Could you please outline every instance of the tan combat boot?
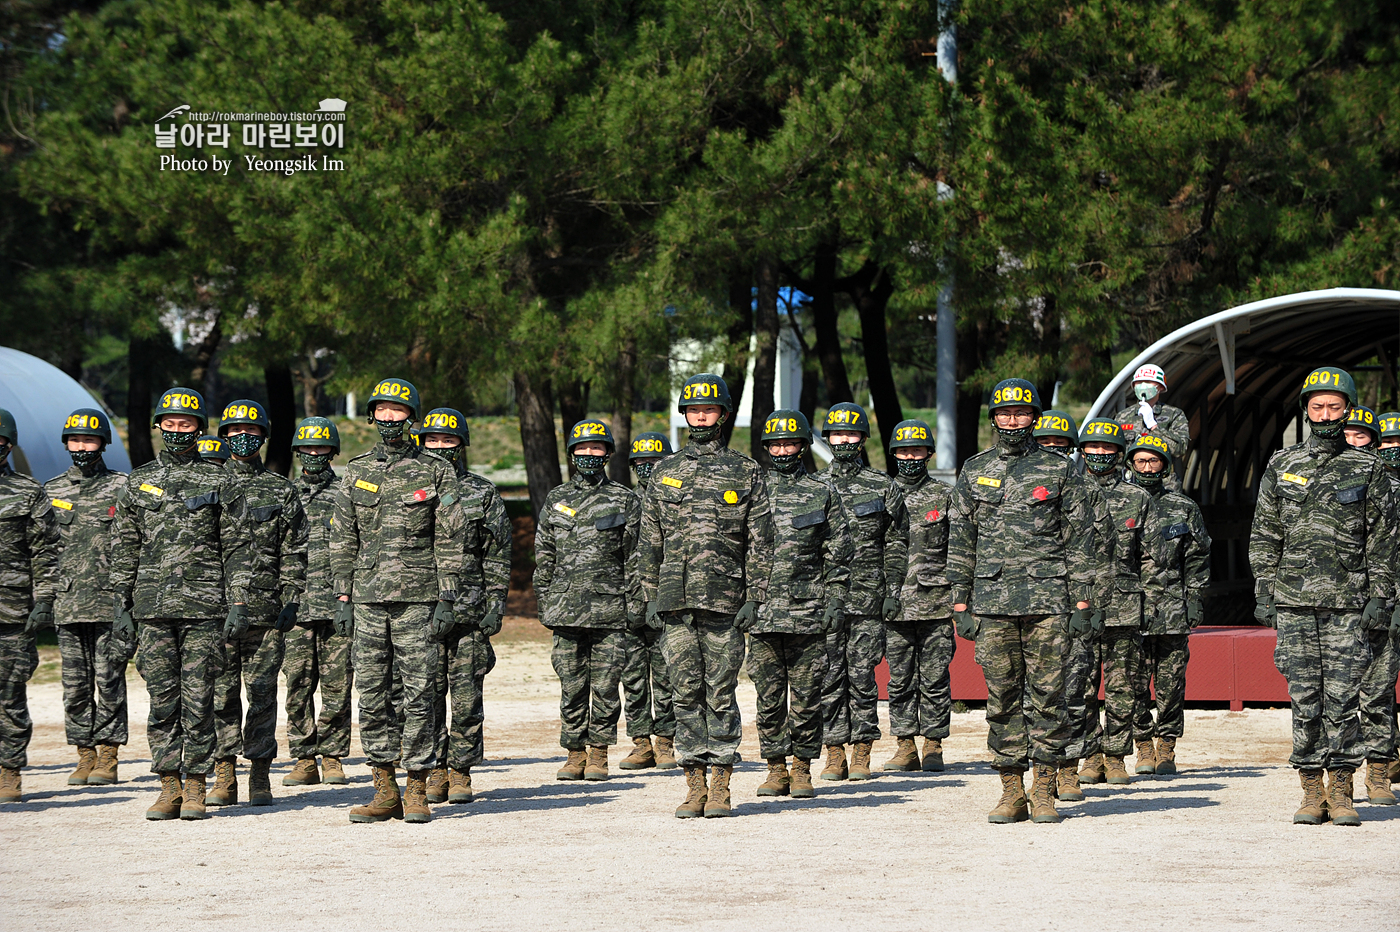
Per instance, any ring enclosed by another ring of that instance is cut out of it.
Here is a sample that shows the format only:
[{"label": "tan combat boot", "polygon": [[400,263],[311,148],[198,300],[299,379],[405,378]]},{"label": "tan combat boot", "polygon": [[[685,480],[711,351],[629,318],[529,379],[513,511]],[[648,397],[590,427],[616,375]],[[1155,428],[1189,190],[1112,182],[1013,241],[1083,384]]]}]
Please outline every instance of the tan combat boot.
[{"label": "tan combat boot", "polygon": [[299,758],[294,767],[281,781],[283,786],[299,786],[318,785],[321,781],[315,757]]},{"label": "tan combat boot", "polygon": [[1023,781],[1023,770],[1016,768],[999,768],[1002,787],[1002,794],[996,806],[989,812],[988,821],[994,824],[1005,824],[1024,821],[1029,817],[1027,801]]},{"label": "tan combat boot", "polygon": [[1111,785],[1127,785],[1131,783],[1131,778],[1126,769],[1124,758],[1104,755],[1104,765],[1106,782]]},{"label": "tan combat boot", "polygon": [[827,762],[820,774],[820,779],[827,781],[842,781],[848,779],[848,773],[844,745],[827,745]]},{"label": "tan combat boot", "polygon": [[677,818],[696,818],[704,816],[708,797],[706,782],[706,772],[704,766],[684,766],[684,772],[687,784],[687,794],[681,805],[676,809],[675,814]]},{"label": "tan combat boot", "polygon": [[87,780],[87,785],[113,785],[117,783],[118,752],[118,745],[99,745],[97,752],[97,761]]},{"label": "tan combat boot", "polygon": [[458,770],[454,768],[449,771],[449,788],[447,802],[454,804],[461,804],[473,802],[474,797],[469,769]]},{"label": "tan combat boot", "polygon": [[1156,753],[1154,745],[1151,740],[1136,742],[1136,760],[1135,773],[1139,775],[1148,775],[1156,773]]},{"label": "tan combat boot", "polygon": [[657,759],[649,736],[633,738],[634,746],[632,750],[619,764],[619,769],[628,771],[652,768],[657,767]]},{"label": "tan combat boot", "polygon": [[186,776],[179,806],[179,816],[181,820],[192,821],[208,819],[206,807],[206,776],[202,774]]},{"label": "tan combat boot", "polygon": [[1084,801],[1085,797],[1080,787],[1078,777],[1078,760],[1072,760],[1063,763],[1057,770],[1057,796],[1061,801],[1070,802]]},{"label": "tan combat boot", "polygon": [[1054,798],[1057,776],[1056,768],[1052,765],[1037,763],[1034,767],[1034,772],[1030,804],[1031,820],[1036,823],[1051,824],[1062,822],[1064,817],[1057,812]]},{"label": "tan combat boot", "polygon": [[792,768],[790,782],[790,791],[792,798],[812,798],[816,795],[811,776],[810,761],[806,759],[794,758]]},{"label": "tan combat boot", "polygon": [[375,795],[368,805],[352,807],[349,814],[349,820],[354,823],[382,822],[394,818],[404,818],[404,811],[398,785],[396,781],[394,767],[371,765]]},{"label": "tan combat boot", "polygon": [[766,780],[758,787],[756,795],[760,797],[776,797],[790,795],[792,781],[786,768],[786,757],[768,759],[768,772]]},{"label": "tan combat boot", "polygon": [[1175,753],[1176,737],[1159,737],[1157,741],[1156,753],[1157,761],[1155,771],[1156,775],[1170,775],[1178,773],[1175,761]]},{"label": "tan combat boot", "polygon": [[849,780],[867,780],[871,778],[871,768],[872,742],[856,742],[853,746],[852,759],[849,771]]},{"label": "tan combat boot", "polygon": [[406,790],[402,799],[403,819],[406,823],[421,824],[431,822],[431,814],[426,795],[426,788],[429,770],[408,771]]},{"label": "tan combat boot", "polygon": [[20,769],[16,768],[0,767],[0,803],[17,802],[22,802],[22,781]]},{"label": "tan combat boot", "polygon": [[608,748],[604,746],[590,746],[587,753],[583,779],[589,781],[602,781],[608,779],[609,774],[608,767]]},{"label": "tan combat boot", "polygon": [[161,782],[161,792],[155,803],[147,810],[145,815],[146,819],[155,821],[176,819],[180,817],[182,802],[182,793],[180,781],[180,776],[178,772],[163,772],[159,774]]},{"label": "tan combat boot", "polygon": [[231,758],[215,760],[214,784],[208,791],[205,802],[207,806],[223,806],[236,804],[238,800],[238,792],[236,779],[235,760]]},{"label": "tan combat boot", "polygon": [[1373,805],[1394,805],[1398,801],[1391,787],[1391,781],[1387,774],[1387,764],[1383,762],[1367,762],[1365,784],[1369,802]]},{"label": "tan combat boot", "polygon": [[1334,825],[1345,826],[1360,826],[1359,815],[1353,805],[1353,769],[1333,769],[1328,772],[1328,781],[1327,800],[1329,817]]},{"label": "tan combat boot", "polygon": [[923,745],[923,750],[920,769],[924,772],[943,772],[945,768],[941,740],[934,738],[925,738]]},{"label": "tan combat boot", "polygon": [[729,765],[715,765],[711,771],[711,778],[707,800],[704,806],[703,813],[705,818],[726,817],[731,814],[731,799],[729,783],[733,768]]},{"label": "tan combat boot", "polygon": [[322,756],[322,779],[325,784],[332,785],[347,785],[349,781],[339,757]]},{"label": "tan combat boot", "polygon": [[670,769],[675,768],[679,765],[675,755],[674,738],[665,736],[654,736],[654,748],[656,760],[656,768],[661,769]]},{"label": "tan combat boot", "polygon": [[248,805],[253,806],[269,806],[273,804],[274,798],[272,792],[270,777],[270,771],[271,759],[257,759],[251,761],[249,781],[249,796]]},{"label": "tan combat boot", "polygon": [[556,779],[564,781],[575,781],[583,779],[586,759],[583,749],[568,749],[565,765],[556,773]]},{"label": "tan combat boot", "polygon": [[91,774],[96,764],[97,758],[96,749],[92,747],[78,747],[78,765],[74,772],[68,777],[67,785],[87,785]]},{"label": "tan combat boot", "polygon": [[882,769],[886,771],[916,771],[920,769],[920,762],[917,747],[913,738],[898,738],[896,751],[892,757],[884,764]]},{"label": "tan combat boot", "polygon": [[1325,799],[1323,781],[1323,771],[1319,769],[1300,769],[1299,773],[1304,796],[1300,807],[1295,813],[1292,820],[1294,824],[1320,825],[1326,820]]},{"label": "tan combat boot", "polygon": [[436,804],[445,802],[447,798],[449,781],[447,768],[441,767],[431,769],[426,784],[426,798],[428,802]]},{"label": "tan combat boot", "polygon": [[1106,782],[1106,778],[1104,762],[1104,756],[1100,753],[1096,753],[1084,759],[1078,778],[1081,785],[1101,784]]}]

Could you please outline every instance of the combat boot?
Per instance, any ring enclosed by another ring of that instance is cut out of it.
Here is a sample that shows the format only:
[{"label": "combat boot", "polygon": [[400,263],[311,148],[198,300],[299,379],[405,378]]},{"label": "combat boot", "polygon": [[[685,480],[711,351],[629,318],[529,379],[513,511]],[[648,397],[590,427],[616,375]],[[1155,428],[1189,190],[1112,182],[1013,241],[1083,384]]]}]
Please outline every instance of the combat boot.
[{"label": "combat boot", "polygon": [[608,779],[609,774],[608,767],[608,748],[604,746],[590,746],[587,753],[583,779],[589,781],[602,781]]},{"label": "combat boot", "polygon": [[426,787],[429,774],[428,770],[408,771],[406,789],[402,801],[403,820],[407,823],[427,823],[431,821],[431,814],[426,796]]},{"label": "combat boot", "polygon": [[232,757],[215,760],[214,779],[214,784],[208,791],[205,802],[209,806],[224,806],[236,804],[238,800],[238,793],[236,780],[235,761]]},{"label": "combat boot", "polygon": [[1126,769],[1124,758],[1104,755],[1104,765],[1106,782],[1111,785],[1127,785],[1131,783],[1131,778]]},{"label": "combat boot", "polygon": [[917,747],[913,738],[898,738],[895,754],[884,764],[882,769],[886,771],[916,771],[920,769],[920,762]]},{"label": "combat boot", "polygon": [[989,812],[988,821],[994,824],[1006,824],[1024,821],[1029,817],[1027,800],[1023,782],[1023,771],[1019,768],[999,768],[1002,787],[1002,794],[995,808]]},{"label": "combat boot", "polygon": [[322,756],[322,779],[325,784],[332,785],[347,785],[349,781],[339,757]]},{"label": "combat boot", "polygon": [[179,816],[181,820],[192,821],[208,819],[206,807],[206,776],[202,774],[187,775],[185,780],[179,808]]},{"label": "combat boot", "polygon": [[1070,802],[1083,801],[1085,797],[1079,785],[1078,772],[1078,761],[1073,760],[1063,763],[1057,770],[1057,796],[1061,801]]},{"label": "combat boot", "polygon": [[449,803],[456,804],[471,803],[474,797],[469,769],[458,770],[454,768],[449,771],[449,789],[447,799]]},{"label": "combat boot", "polygon": [[788,773],[786,765],[786,757],[768,759],[768,774],[766,780],[758,787],[756,795],[760,797],[771,797],[788,796],[791,790],[792,781]]},{"label": "combat boot", "polygon": [[585,762],[585,752],[581,749],[568,749],[567,759],[564,765],[556,774],[556,780],[571,781],[582,780],[584,776]]},{"label": "combat boot", "polygon": [[1323,783],[1323,771],[1319,769],[1304,769],[1298,770],[1304,795],[1300,808],[1295,813],[1292,820],[1294,824],[1320,825],[1326,820],[1325,797]]},{"label": "combat boot", "polygon": [[250,775],[248,784],[249,790],[249,796],[248,805],[253,806],[269,806],[273,804],[274,800],[271,787],[270,774],[271,759],[256,759],[251,761]]},{"label": "combat boot", "polygon": [[703,809],[704,818],[726,817],[731,814],[731,799],[729,783],[733,769],[732,765],[716,765],[712,768],[708,797]]},{"label": "combat boot", "polygon": [[1156,753],[1154,745],[1151,740],[1136,742],[1136,760],[1135,773],[1139,775],[1156,774]]},{"label": "combat boot", "polygon": [[1391,787],[1391,782],[1387,774],[1387,766],[1385,762],[1368,762],[1366,771],[1365,784],[1369,802],[1373,805],[1396,805],[1397,799]]},{"label": "combat boot", "polygon": [[445,802],[447,798],[449,781],[447,768],[433,768],[428,775],[426,786],[426,798],[428,802],[436,804]]},{"label": "combat boot", "polygon": [[676,809],[675,814],[677,818],[696,818],[704,816],[708,798],[705,766],[684,766],[684,772],[687,784],[687,794],[681,805]]},{"label": "combat boot", "polygon": [[1056,768],[1049,764],[1035,763],[1030,806],[1031,820],[1036,823],[1053,824],[1063,821],[1063,816],[1058,813],[1055,807],[1054,795],[1057,776]]},{"label": "combat boot", "polygon": [[844,745],[827,745],[827,762],[820,774],[820,779],[827,781],[842,781],[848,779],[848,772],[845,754]]},{"label": "combat boot", "polygon": [[352,807],[349,814],[349,820],[354,823],[382,822],[394,818],[404,818],[404,812],[402,802],[393,766],[385,766],[371,765],[375,794],[369,805]]},{"label": "combat boot", "polygon": [[652,768],[657,766],[656,754],[653,749],[650,737],[645,736],[633,738],[634,748],[619,764],[619,770],[638,770]]},{"label": "combat boot", "polygon": [[936,738],[925,738],[923,745],[923,751],[920,769],[924,772],[941,772],[945,770],[941,740]]},{"label": "combat boot", "polygon": [[95,766],[97,758],[95,747],[78,747],[78,765],[74,772],[68,777],[67,785],[87,785],[91,774]]},{"label": "combat boot", "polygon": [[849,773],[849,780],[867,780],[871,778],[871,768],[872,742],[856,742],[853,746],[852,758]]},{"label": "combat boot", "polygon": [[22,781],[20,769],[16,768],[0,767],[0,803],[17,802],[22,802]]},{"label": "combat boot", "polygon": [[678,763],[675,754],[674,741],[673,737],[655,736],[654,741],[654,750],[657,769],[671,769],[677,767]]},{"label": "combat boot", "polygon": [[117,745],[99,745],[97,752],[97,761],[87,780],[87,785],[112,785],[117,783],[118,753],[119,749]]},{"label": "combat boot", "polygon": [[1359,815],[1353,805],[1353,769],[1333,769],[1328,772],[1327,804],[1329,817],[1334,825],[1345,826],[1360,826]]},{"label": "combat boot", "polygon": [[161,792],[155,803],[147,810],[145,815],[146,819],[155,821],[176,819],[180,817],[182,802],[182,793],[180,781],[180,776],[178,772],[163,772],[159,774],[161,782]]},{"label": "combat boot", "polygon": [[1156,775],[1170,775],[1178,773],[1175,761],[1175,753],[1176,737],[1159,737],[1157,741],[1157,762],[1155,770]]},{"label": "combat boot", "polygon": [[283,786],[299,786],[318,785],[321,781],[315,757],[299,758],[293,768],[281,781]]},{"label": "combat boot", "polygon": [[1104,756],[1100,753],[1096,753],[1084,759],[1078,778],[1081,785],[1101,784],[1106,782],[1106,777],[1104,763]]},{"label": "combat boot", "polygon": [[812,798],[816,795],[811,776],[810,761],[806,759],[794,758],[792,768],[790,782],[790,790],[792,798]]}]

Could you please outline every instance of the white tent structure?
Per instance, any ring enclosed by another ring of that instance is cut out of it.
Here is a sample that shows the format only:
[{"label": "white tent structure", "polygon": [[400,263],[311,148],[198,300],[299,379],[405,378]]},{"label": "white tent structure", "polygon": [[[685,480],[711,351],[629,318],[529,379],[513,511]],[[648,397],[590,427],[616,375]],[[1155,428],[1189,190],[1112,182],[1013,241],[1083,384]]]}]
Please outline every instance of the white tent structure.
[{"label": "white tent structure", "polygon": [[[59,369],[39,358],[12,348],[0,347],[0,407],[8,410],[15,416],[19,437],[18,449],[12,454],[11,465],[19,472],[27,473],[40,482],[45,482],[69,468],[72,462],[59,436],[68,415],[77,408],[99,408],[99,404],[79,383]],[[104,455],[108,468],[130,472],[131,466],[128,454],[116,431]]]}]

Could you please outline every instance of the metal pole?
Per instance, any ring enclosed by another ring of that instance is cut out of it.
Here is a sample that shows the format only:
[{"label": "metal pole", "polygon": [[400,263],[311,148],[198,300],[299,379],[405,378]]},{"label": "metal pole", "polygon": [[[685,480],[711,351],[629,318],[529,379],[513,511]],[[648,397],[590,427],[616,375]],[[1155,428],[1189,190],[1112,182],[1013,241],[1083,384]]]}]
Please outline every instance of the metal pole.
[{"label": "metal pole", "polygon": [[[953,298],[954,279],[950,248],[941,265],[942,280],[937,299],[936,335],[937,341],[937,426],[936,468],[944,470],[957,469],[957,443],[956,319]],[[939,0],[941,28],[937,43],[937,63],[941,74],[952,86],[957,82],[956,28],[952,21],[953,0]],[[952,197],[952,189],[939,181],[939,199],[944,200]]]}]

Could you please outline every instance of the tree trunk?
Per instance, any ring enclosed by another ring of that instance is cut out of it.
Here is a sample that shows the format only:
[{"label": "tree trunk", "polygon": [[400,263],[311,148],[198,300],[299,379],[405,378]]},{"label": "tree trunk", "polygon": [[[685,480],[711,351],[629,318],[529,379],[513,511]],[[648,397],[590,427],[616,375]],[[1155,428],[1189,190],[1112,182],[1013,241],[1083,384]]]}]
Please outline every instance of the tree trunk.
[{"label": "tree trunk", "polygon": [[611,479],[631,488],[632,480],[628,457],[630,453],[632,440],[632,414],[635,403],[634,376],[637,360],[637,342],[635,337],[629,339],[624,345],[617,361],[617,385],[614,394],[615,402],[611,425],[616,445],[614,454],[610,461],[608,471]]},{"label": "tree trunk", "polygon": [[967,387],[971,376],[982,365],[980,324],[968,327],[959,333],[957,344],[957,374],[958,378],[957,401],[957,468],[961,469],[964,462],[980,451],[979,428],[983,421],[983,396],[981,392]]},{"label": "tree trunk", "polygon": [[293,459],[291,443],[295,433],[296,422],[295,387],[290,366],[280,364],[265,367],[264,373],[268,399],[268,413],[272,423],[271,433],[265,447],[265,465],[268,470],[286,476],[290,474]]},{"label": "tree trunk", "polygon": [[813,312],[813,328],[815,332],[816,352],[820,362],[829,405],[841,402],[850,402],[854,399],[842,354],[835,300],[836,246],[822,243],[817,249],[812,282]]},{"label": "tree trunk", "polygon": [[744,268],[736,271],[731,275],[728,292],[729,304],[734,319],[727,331],[728,357],[721,374],[725,381],[736,409],[731,411],[722,431],[723,444],[728,447],[737,421],[737,407],[742,397],[747,377],[750,338],[753,331],[753,301],[750,269]]},{"label": "tree trunk", "polygon": [[[561,416],[561,425],[563,433],[567,437],[573,425],[587,418],[588,384],[579,378],[560,378],[558,384],[558,399]],[[570,457],[567,461],[568,476],[572,478],[575,471]]]},{"label": "tree trunk", "polygon": [[133,336],[129,341],[127,409],[128,427],[128,452],[133,468],[154,460],[155,456],[150,433],[152,409],[151,401],[152,391],[151,379],[155,345],[151,340]]},{"label": "tree trunk", "polygon": [[762,427],[775,408],[775,390],[779,324],[777,309],[777,271],[774,262],[765,256],[756,264],[757,292],[755,327],[756,334],[754,379],[751,412],[750,455],[763,466],[770,464],[762,443]]},{"label": "tree trunk", "polygon": [[533,378],[521,370],[513,375],[527,479],[534,516],[537,520],[550,490],[562,483],[553,415],[554,402],[551,384],[549,378]]},{"label": "tree trunk", "polygon": [[[811,425],[814,420],[814,415],[817,402],[818,384],[820,378],[819,363],[815,351],[808,347],[806,338],[794,321],[794,327],[802,352],[802,385],[800,393],[799,409]],[[808,472],[815,473],[817,469],[816,462],[809,445],[803,456],[804,465]]]},{"label": "tree trunk", "polygon": [[[871,262],[867,262],[851,279],[849,292],[856,303],[860,318],[867,375],[884,448],[888,451],[896,425],[904,418],[890,366],[885,311],[894,289],[891,275]],[[886,470],[891,475],[898,474],[893,456],[886,456]]]},{"label": "tree trunk", "polygon": [[205,385],[211,364],[221,342],[222,337],[221,314],[215,320],[210,330],[195,349],[194,364],[191,373],[191,383],[199,385]]}]

